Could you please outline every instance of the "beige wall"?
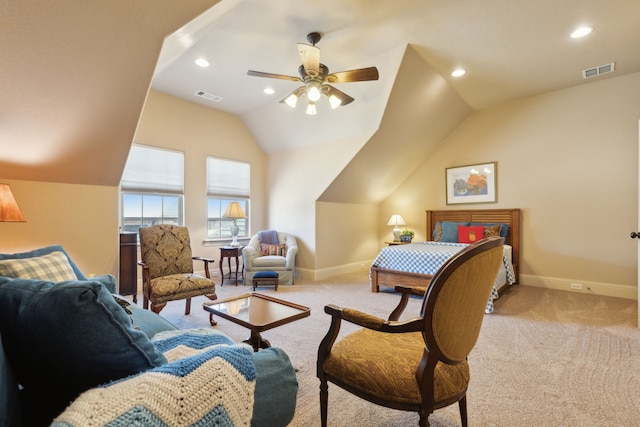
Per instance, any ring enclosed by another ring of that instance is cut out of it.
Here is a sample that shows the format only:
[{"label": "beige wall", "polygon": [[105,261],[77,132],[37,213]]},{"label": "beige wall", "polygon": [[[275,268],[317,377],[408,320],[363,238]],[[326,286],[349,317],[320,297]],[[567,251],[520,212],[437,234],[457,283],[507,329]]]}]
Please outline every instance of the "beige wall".
[{"label": "beige wall", "polygon": [[[313,145],[296,150],[291,150],[269,155],[268,177],[269,211],[268,223],[269,227],[289,232],[297,236],[299,251],[296,262],[298,276],[309,279],[316,279],[316,269],[327,266],[317,267],[322,250],[336,250],[341,253],[349,253],[349,243],[336,249],[335,244],[343,240],[343,235],[336,232],[335,227],[324,231],[318,235],[316,201],[335,177],[346,165],[367,139],[363,137],[342,140]],[[330,222],[352,223],[337,215],[329,218]],[[318,244],[319,239],[332,242],[332,246],[326,247]],[[341,262],[334,266],[342,267]]]},{"label": "beige wall", "polygon": [[135,143],[184,151],[185,157],[185,225],[189,228],[194,254],[215,259],[217,269],[219,257],[219,247],[228,244],[230,239],[212,243],[206,243],[207,234],[206,173],[206,156],[212,156],[226,159],[243,161],[251,163],[251,183],[250,228],[254,231],[264,228],[266,219],[267,200],[265,192],[266,156],[237,116],[209,108],[158,92],[150,91],[134,139]]},{"label": "beige wall", "polygon": [[379,213],[376,205],[318,202],[316,206],[317,218],[316,224],[317,236],[316,274],[316,278],[326,278],[338,274],[361,269],[369,269],[371,259],[378,253],[378,242],[377,225]]},{"label": "beige wall", "polygon": [[118,187],[53,183],[2,179],[3,183],[9,184],[26,221],[25,223],[0,223],[0,252],[5,253],[23,252],[50,245],[61,244],[84,274],[112,274],[117,275],[119,234],[118,229]]},{"label": "beige wall", "polygon": [[571,281],[586,284],[596,293],[635,298],[637,282],[637,243],[629,238],[629,233],[638,227],[638,121],[640,117],[640,74],[636,73],[530,98],[474,113],[451,135],[399,189],[380,206],[379,231],[381,242],[389,232],[386,222],[392,213],[401,214],[422,241],[425,234],[424,210],[447,208],[444,189],[445,167],[498,161],[498,204],[454,205],[449,208],[506,208],[517,207],[522,209],[522,283],[569,290]]},{"label": "beige wall", "polygon": [[[141,143],[185,151],[186,166],[185,219],[191,231],[195,253],[219,259],[218,245],[204,244],[206,217],[205,157],[209,155],[252,162],[251,226],[253,231],[270,227],[292,232],[299,238],[301,248],[297,265],[301,273],[315,279],[358,268],[371,261],[392,231],[386,224],[391,214],[400,213],[419,240],[425,239],[424,210],[446,208],[444,189],[445,167],[492,161],[498,162],[498,203],[451,207],[518,207],[522,209],[522,283],[568,289],[571,282],[587,283],[593,292],[636,298],[637,244],[627,235],[638,226],[638,120],[640,116],[640,74],[633,74],[530,98],[474,113],[434,150],[426,161],[381,205],[317,202],[318,198],[364,143],[358,139],[331,142],[266,156],[238,117],[151,91],[134,140]],[[86,274],[117,273],[118,217],[118,187],[47,183],[5,179],[12,187],[28,223],[0,223],[0,251],[14,252],[57,243],[64,245]],[[348,234],[356,234],[358,239],[346,239]]]}]

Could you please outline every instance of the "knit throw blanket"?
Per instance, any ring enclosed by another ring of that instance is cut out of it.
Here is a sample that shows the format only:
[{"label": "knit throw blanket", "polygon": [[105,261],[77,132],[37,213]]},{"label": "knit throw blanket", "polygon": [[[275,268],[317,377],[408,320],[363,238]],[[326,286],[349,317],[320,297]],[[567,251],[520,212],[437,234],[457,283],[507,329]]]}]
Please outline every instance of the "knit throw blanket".
[{"label": "knit throw blanket", "polygon": [[115,426],[250,426],[253,410],[256,375],[251,348],[243,344],[235,344],[225,335],[210,329],[193,329],[181,331],[170,331],[158,334],[153,339],[154,344],[165,354],[169,363],[142,373],[89,390],[80,395],[53,423],[54,427]]},{"label": "knit throw blanket", "polygon": [[258,234],[258,239],[260,243],[269,244],[278,244],[279,242],[276,230],[263,230],[265,231],[260,231],[256,234]]}]

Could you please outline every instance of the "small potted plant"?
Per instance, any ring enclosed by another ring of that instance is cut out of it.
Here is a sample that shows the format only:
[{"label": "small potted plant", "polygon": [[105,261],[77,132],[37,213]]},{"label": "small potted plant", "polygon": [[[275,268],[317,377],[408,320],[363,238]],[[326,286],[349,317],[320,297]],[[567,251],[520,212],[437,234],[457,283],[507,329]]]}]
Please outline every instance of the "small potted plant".
[{"label": "small potted plant", "polygon": [[406,229],[405,229],[401,231],[400,236],[400,241],[403,242],[411,242],[414,236],[414,232],[410,230]]}]

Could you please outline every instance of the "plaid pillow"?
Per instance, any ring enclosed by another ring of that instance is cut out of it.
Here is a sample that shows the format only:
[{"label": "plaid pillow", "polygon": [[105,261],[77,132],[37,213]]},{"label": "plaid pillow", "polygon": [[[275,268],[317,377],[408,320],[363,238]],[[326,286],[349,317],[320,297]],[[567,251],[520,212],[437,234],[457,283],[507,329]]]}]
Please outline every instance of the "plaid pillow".
[{"label": "plaid pillow", "polygon": [[272,245],[262,243],[260,244],[261,250],[261,252],[263,256],[275,255],[276,256],[285,256],[286,252],[286,244],[282,244]]},{"label": "plaid pillow", "polygon": [[31,258],[0,260],[0,276],[10,277],[16,279],[20,278],[25,279],[36,279],[54,282],[59,282],[69,280],[78,280],[76,275],[63,252],[55,251],[46,255]]}]

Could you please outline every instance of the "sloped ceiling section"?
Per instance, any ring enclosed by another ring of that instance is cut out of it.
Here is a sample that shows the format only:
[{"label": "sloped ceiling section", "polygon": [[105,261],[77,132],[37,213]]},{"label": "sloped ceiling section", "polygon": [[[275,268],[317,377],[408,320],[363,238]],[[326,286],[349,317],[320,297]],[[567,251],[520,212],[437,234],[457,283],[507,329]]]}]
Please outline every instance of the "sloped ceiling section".
[{"label": "sloped ceiling section", "polygon": [[60,0],[52,3],[35,0],[3,0],[0,5],[0,56],[2,63],[0,70],[0,129],[0,178],[113,186],[118,185],[164,39],[196,16],[216,4],[219,0],[192,0],[185,2],[170,0],[124,0],[94,1]]},{"label": "sloped ceiling section", "polygon": [[408,45],[406,49],[388,100],[379,129],[350,162],[320,197],[318,201],[342,203],[377,204],[383,200],[396,188],[422,163],[432,150],[452,132],[473,110],[437,71],[428,64],[412,46]]}]

